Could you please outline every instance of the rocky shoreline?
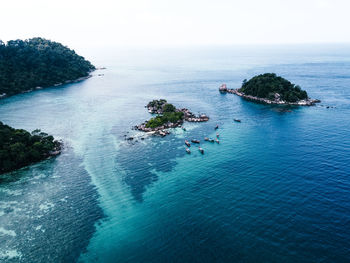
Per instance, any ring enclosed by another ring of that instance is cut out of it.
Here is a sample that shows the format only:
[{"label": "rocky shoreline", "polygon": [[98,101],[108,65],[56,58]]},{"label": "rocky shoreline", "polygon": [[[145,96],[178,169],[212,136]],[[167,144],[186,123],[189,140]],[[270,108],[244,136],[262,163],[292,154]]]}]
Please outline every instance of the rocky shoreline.
[{"label": "rocky shoreline", "polygon": [[53,150],[48,153],[48,158],[54,157],[60,155],[63,149],[63,142],[64,141],[61,140],[57,141],[57,145],[56,146]]},{"label": "rocky shoreline", "polygon": [[222,84],[219,89],[220,93],[229,93],[237,95],[247,100],[259,103],[275,105],[281,105],[302,106],[313,106],[317,103],[320,103],[321,101],[317,99],[312,99],[300,100],[296,102],[288,102],[280,99],[280,97],[278,93],[275,94],[275,100],[265,99],[267,98],[261,98],[249,95],[244,94],[244,93],[239,91],[239,89],[228,89],[226,85],[227,84]]},{"label": "rocky shoreline", "polygon": [[[53,85],[55,87],[68,84],[80,82],[87,79],[91,78],[93,76],[90,74],[87,76],[86,76],[73,80],[68,80],[62,83],[58,83]],[[36,89],[38,89],[37,87]]]},{"label": "rocky shoreline", "polygon": [[[92,78],[92,74],[89,74],[88,76],[81,77],[77,79],[64,81],[63,83],[57,83],[51,86],[45,87],[40,87],[40,86],[27,90],[23,91],[17,94],[22,94],[31,92],[36,90],[40,90],[46,88],[53,87],[57,87],[63,85],[74,83],[77,83],[90,78],[91,76]],[[16,94],[10,95],[10,96],[5,93],[1,94],[0,95],[0,99],[4,99],[11,96],[18,95]]]}]

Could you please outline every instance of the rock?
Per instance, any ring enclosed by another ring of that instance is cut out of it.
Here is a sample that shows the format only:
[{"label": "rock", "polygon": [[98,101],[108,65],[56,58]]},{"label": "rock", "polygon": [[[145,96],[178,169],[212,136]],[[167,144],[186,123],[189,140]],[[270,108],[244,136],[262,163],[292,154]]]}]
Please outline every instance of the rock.
[{"label": "rock", "polygon": [[219,91],[222,93],[226,93],[227,92],[227,88],[226,84],[222,84],[219,88]]}]

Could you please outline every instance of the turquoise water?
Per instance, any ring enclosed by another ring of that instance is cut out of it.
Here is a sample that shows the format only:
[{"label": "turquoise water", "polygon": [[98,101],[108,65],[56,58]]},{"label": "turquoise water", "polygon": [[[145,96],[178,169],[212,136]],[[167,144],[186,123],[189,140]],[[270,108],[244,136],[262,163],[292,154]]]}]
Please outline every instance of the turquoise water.
[{"label": "turquoise water", "polygon": [[[80,83],[23,94],[0,101],[0,120],[14,127],[31,130],[39,128],[64,140],[66,147],[58,158],[46,161],[2,177],[0,188],[0,262],[307,262],[346,262],[350,260],[350,153],[350,46],[286,46],[282,47],[234,47],[131,50],[107,50],[89,53],[94,63],[108,68],[94,72],[94,77]],[[218,91],[219,84],[226,83],[232,88],[240,86],[242,80],[263,72],[275,72],[305,88],[311,97],[321,99],[323,103],[314,107],[290,108],[290,113],[281,108],[251,103],[231,94],[222,95]],[[124,135],[141,135],[130,128],[150,117],[144,105],[154,98],[164,98],[178,106],[209,114],[210,122],[201,124],[185,124],[187,132],[177,129],[165,138],[149,137],[131,142],[124,141]],[[219,124],[220,144],[203,143],[204,156],[193,148],[191,156],[184,152],[183,139],[215,137],[215,124]],[[242,123],[234,123],[234,118],[242,119]]]}]

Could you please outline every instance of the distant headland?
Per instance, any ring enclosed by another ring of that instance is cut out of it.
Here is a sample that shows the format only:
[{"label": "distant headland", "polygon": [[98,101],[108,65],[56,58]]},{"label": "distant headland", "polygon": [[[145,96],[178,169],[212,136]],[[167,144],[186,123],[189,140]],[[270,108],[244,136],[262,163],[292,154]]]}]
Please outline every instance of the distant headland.
[{"label": "distant headland", "polygon": [[244,80],[241,88],[237,89],[228,89],[225,83],[218,89],[222,93],[230,93],[235,94],[245,99],[260,103],[271,104],[285,105],[308,106],[316,105],[314,104],[320,102],[320,100],[314,99],[310,99],[306,91],[301,89],[298,85],[293,84],[289,81],[273,73],[266,73],[254,77],[249,80]]},{"label": "distant headland", "polygon": [[0,40],[0,98],[8,97],[13,95],[38,89],[80,81],[86,78],[90,77],[90,72],[96,68],[83,57],[78,55],[72,50],[62,44],[41,38],[33,38],[26,40],[12,40],[5,43]]}]

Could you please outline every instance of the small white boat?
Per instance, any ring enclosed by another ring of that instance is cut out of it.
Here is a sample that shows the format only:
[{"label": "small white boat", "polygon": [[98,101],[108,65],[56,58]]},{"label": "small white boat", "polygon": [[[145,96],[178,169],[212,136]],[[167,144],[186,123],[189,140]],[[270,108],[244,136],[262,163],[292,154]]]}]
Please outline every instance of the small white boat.
[{"label": "small white boat", "polygon": [[219,133],[216,133],[216,137],[219,138]]},{"label": "small white boat", "polygon": [[217,137],[215,141],[219,144],[221,142],[217,139]]},{"label": "small white boat", "polygon": [[198,146],[199,151],[203,154],[204,154],[204,152],[203,148],[199,147]]},{"label": "small white boat", "polygon": [[189,148],[186,148],[186,151],[189,155],[191,152]]}]

